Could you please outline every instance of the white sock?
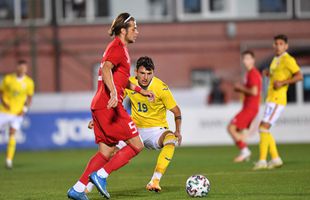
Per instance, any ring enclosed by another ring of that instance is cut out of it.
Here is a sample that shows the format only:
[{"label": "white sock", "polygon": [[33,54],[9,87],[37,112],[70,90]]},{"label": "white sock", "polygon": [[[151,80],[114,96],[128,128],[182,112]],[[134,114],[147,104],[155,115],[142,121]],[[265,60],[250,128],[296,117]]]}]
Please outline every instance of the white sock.
[{"label": "white sock", "polygon": [[90,192],[93,190],[94,186],[94,184],[90,182],[89,182],[86,187],[87,191]]},{"label": "white sock", "polygon": [[158,172],[154,172],[152,179],[152,180],[157,179],[159,179],[160,180],[162,176],[162,174]]},{"label": "white sock", "polygon": [[82,192],[84,192],[86,187],[82,182],[78,181],[73,187],[74,190],[81,193]]},{"label": "white sock", "polygon": [[243,147],[245,148],[241,149],[241,153],[249,153],[250,151],[248,147]]},{"label": "white sock", "polygon": [[97,175],[101,177],[102,178],[106,178],[110,175],[102,168],[101,169],[97,171]]}]

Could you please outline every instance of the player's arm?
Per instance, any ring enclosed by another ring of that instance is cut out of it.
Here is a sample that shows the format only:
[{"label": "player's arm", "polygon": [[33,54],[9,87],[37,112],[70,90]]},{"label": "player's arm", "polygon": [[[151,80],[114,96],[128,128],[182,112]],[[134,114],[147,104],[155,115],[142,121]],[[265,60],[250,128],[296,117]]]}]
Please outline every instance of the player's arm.
[{"label": "player's arm", "polygon": [[141,87],[136,85],[130,81],[129,80],[126,88],[137,92],[138,93],[139,93],[144,96],[148,96],[152,102],[153,101],[154,101],[155,96],[153,92],[151,91],[142,89]]},{"label": "player's arm", "polygon": [[181,129],[181,121],[182,123],[181,111],[179,107],[177,106],[176,106],[169,110],[174,114],[175,122],[175,133],[174,133],[178,140],[178,144],[181,145],[182,140]]},{"label": "player's arm", "polygon": [[240,92],[248,96],[256,96],[258,93],[258,88],[257,86],[247,87],[239,83],[236,83],[234,87],[234,90],[238,92]]},{"label": "player's arm", "polygon": [[274,89],[278,89],[283,86],[286,85],[293,84],[299,81],[302,81],[303,79],[303,75],[301,71],[297,71],[297,72],[293,74],[292,78],[286,80],[280,81],[274,81]]},{"label": "player's arm", "polygon": [[0,97],[1,103],[5,108],[9,110],[10,108],[10,106],[4,101],[3,96],[3,92],[4,91],[0,90]]},{"label": "player's arm", "polygon": [[117,106],[118,102],[117,93],[114,83],[113,79],[112,70],[114,66],[110,61],[105,61],[105,62],[101,64],[102,75],[102,79],[105,85],[106,85],[110,92],[110,99],[108,102],[107,108],[113,108]]},{"label": "player's arm", "polygon": [[20,114],[21,115],[23,115],[27,113],[30,106],[31,106],[32,100],[32,95],[28,95],[22,111]]}]

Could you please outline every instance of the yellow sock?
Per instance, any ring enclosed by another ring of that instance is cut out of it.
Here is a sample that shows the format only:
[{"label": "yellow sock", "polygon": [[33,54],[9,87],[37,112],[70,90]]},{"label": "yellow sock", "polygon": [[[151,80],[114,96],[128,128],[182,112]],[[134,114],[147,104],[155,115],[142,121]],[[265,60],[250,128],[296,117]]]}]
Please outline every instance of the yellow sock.
[{"label": "yellow sock", "polygon": [[267,132],[261,132],[260,135],[259,152],[260,156],[259,155],[259,160],[267,160],[267,157],[269,145],[270,142],[269,141],[270,138],[269,137],[270,134]]},{"label": "yellow sock", "polygon": [[155,179],[160,179],[163,174],[164,174],[169,164],[173,157],[175,148],[174,142],[176,141],[176,138],[174,134],[167,134],[163,142],[164,146],[161,151],[158,157],[157,163],[155,169],[154,174],[152,179],[157,178]]},{"label": "yellow sock", "polygon": [[7,159],[9,160],[13,160],[15,154],[16,144],[15,136],[10,136],[9,139],[7,146]]},{"label": "yellow sock", "polygon": [[270,147],[269,151],[272,159],[279,158],[279,154],[277,148],[276,143],[274,139],[274,138],[270,132],[269,137]]}]

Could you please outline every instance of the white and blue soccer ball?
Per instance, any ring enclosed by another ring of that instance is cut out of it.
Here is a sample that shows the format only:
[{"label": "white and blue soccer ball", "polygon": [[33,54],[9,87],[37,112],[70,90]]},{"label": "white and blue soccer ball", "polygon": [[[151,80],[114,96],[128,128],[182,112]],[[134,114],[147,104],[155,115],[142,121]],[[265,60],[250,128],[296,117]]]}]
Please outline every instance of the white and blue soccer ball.
[{"label": "white and blue soccer ball", "polygon": [[190,177],[189,177],[186,182],[186,191],[189,196],[194,197],[205,197],[210,191],[210,182],[205,176],[201,175],[194,175]]}]

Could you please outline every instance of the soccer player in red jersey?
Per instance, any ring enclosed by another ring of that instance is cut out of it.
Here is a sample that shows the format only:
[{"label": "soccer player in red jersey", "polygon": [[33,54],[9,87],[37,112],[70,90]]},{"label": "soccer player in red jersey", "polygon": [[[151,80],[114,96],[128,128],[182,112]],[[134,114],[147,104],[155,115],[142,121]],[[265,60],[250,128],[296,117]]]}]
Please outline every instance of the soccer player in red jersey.
[{"label": "soccer player in red jersey", "polygon": [[234,90],[243,94],[244,96],[243,105],[242,109],[233,119],[228,126],[228,131],[237,146],[240,150],[240,154],[234,159],[234,162],[242,162],[249,159],[251,155],[251,152],[247,146],[246,142],[244,140],[244,135],[242,134],[244,130],[249,128],[252,122],[255,118],[259,111],[260,100],[261,98],[262,78],[260,72],[256,69],[255,64],[255,54],[251,51],[247,50],[242,53],[242,60],[245,67],[247,71],[245,84],[235,83]]},{"label": "soccer player in red jersey", "polygon": [[[101,62],[101,66],[99,71],[98,88],[91,104],[91,108],[94,125],[95,140],[98,145],[98,151],[89,161],[84,172],[78,181],[67,193],[69,198],[77,200],[87,200],[88,198],[84,191],[89,180],[96,186],[98,190],[105,198],[109,198],[110,196],[106,188],[106,179],[110,173],[120,168],[125,165],[143,149],[143,143],[140,138],[136,126],[124,108],[122,102],[125,88],[133,90],[143,95],[148,96],[152,99],[154,97],[152,93],[133,84],[129,81],[130,73],[130,59],[127,48],[127,44],[134,43],[138,35],[137,27],[135,19],[129,13],[122,13],[114,20],[109,32],[110,36],[114,36],[113,40],[106,49]],[[120,150],[111,157],[115,150],[115,146],[121,140],[126,141],[127,146]]]}]

